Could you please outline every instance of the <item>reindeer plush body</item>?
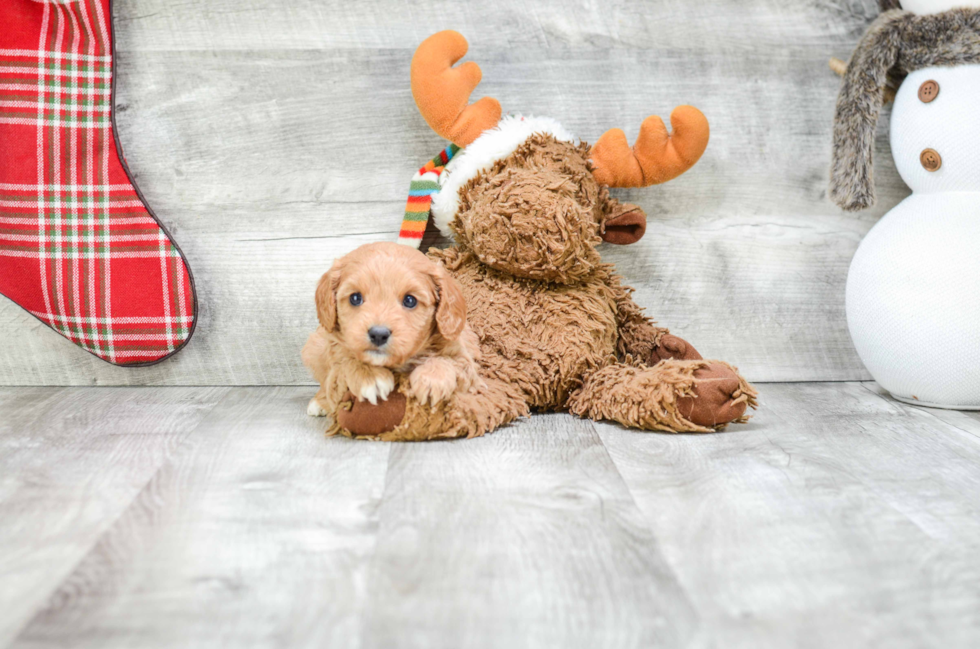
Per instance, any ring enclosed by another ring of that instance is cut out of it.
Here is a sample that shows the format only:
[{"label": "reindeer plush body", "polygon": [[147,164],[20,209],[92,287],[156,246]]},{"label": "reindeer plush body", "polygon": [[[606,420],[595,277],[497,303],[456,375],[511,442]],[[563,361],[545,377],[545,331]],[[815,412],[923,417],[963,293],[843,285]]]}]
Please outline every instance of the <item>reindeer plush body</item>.
[{"label": "reindeer plush body", "polygon": [[[654,325],[636,304],[611,265],[602,262],[597,247],[603,241],[628,245],[645,234],[645,215],[638,206],[620,203],[609,196],[608,187],[638,187],[668,181],[692,167],[708,145],[708,123],[694,107],[679,107],[672,113],[672,136],[658,117],[646,118],[632,150],[618,128],[605,133],[593,147],[578,142],[555,121],[543,118],[501,117],[500,103],[486,97],[468,106],[469,95],[480,81],[480,67],[471,62],[452,67],[468,50],[461,34],[448,31],[431,36],[418,48],[412,63],[412,90],[421,113],[433,130],[463,148],[441,174],[441,189],[431,205],[435,223],[456,242],[449,249],[428,251],[459,281],[466,299],[469,325],[479,338],[481,386],[433,407],[408,402],[400,422],[376,437],[392,441],[481,435],[534,410],[568,410],[579,416],[616,421],[637,429],[682,432],[709,432],[746,419],[746,407],[755,406],[755,392],[733,367],[721,361],[705,361],[692,345]],[[383,407],[355,401],[334,426],[336,431],[357,437]]]}]

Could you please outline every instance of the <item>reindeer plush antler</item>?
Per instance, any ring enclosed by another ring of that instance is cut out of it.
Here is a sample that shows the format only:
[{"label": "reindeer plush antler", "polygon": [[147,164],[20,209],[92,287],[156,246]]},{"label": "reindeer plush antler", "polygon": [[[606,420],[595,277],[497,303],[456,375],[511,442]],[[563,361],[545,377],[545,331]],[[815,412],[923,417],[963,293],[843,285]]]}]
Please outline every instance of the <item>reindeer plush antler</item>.
[{"label": "reindeer plush antler", "polygon": [[468,47],[466,39],[456,31],[446,30],[430,36],[417,48],[411,63],[411,86],[414,99],[424,119],[436,133],[461,147],[468,145],[484,131],[495,126],[501,118],[501,107],[496,99],[485,97],[472,104],[468,104],[469,96],[481,81],[482,73],[480,68],[475,62],[467,62],[455,68],[451,67],[466,54]]},{"label": "reindeer plush antler", "polygon": [[[436,133],[462,147],[469,145],[487,130],[497,126],[501,118],[501,107],[496,99],[485,97],[472,104],[468,104],[470,95],[483,78],[480,68],[475,62],[467,62],[457,67],[452,67],[468,50],[467,40],[458,32],[447,30],[431,35],[416,49],[411,66],[411,85],[414,98],[422,116]],[[632,151],[622,130],[610,129],[598,140],[590,152],[596,178],[600,183],[613,187],[639,187],[662,183],[677,177],[692,167],[705,151],[709,138],[708,121],[699,110],[691,106],[679,106],[671,115],[673,135],[669,135],[662,120],[656,116],[648,117],[641,126],[640,135]]]},{"label": "reindeer plush antler", "polygon": [[593,174],[599,183],[612,187],[642,187],[665,182],[677,177],[692,167],[700,158],[707,146],[709,138],[709,126],[706,118],[698,109],[691,106],[676,107],[671,116],[673,135],[669,135],[661,117],[651,115],[643,121],[637,141],[631,151],[623,130],[612,129],[603,134],[591,149],[590,157],[594,165]]},{"label": "reindeer plush antler", "polygon": [[[695,165],[707,147],[710,131],[707,119],[697,108],[685,105],[675,108],[671,116],[671,134],[660,117],[652,116],[644,120],[636,143],[631,149],[622,130],[613,128],[600,137],[593,147],[579,146],[576,138],[556,121],[547,117],[511,115],[502,118],[499,102],[487,97],[469,105],[469,96],[483,77],[479,66],[472,62],[452,67],[468,50],[466,38],[454,31],[443,31],[427,38],[417,49],[411,64],[411,82],[414,98],[423,117],[436,133],[465,149],[458,154],[449,148],[433,161],[435,168],[420,170],[418,180],[429,182],[433,186],[413,186],[402,237],[410,243],[404,232],[420,233],[423,221],[430,215],[444,236],[455,236],[451,224],[460,207],[459,192],[466,183],[516,152],[522,146],[541,136],[576,145],[574,156],[581,157],[598,184],[610,187],[642,187],[674,179]],[[615,217],[606,214],[601,233],[608,242],[631,243],[642,237],[641,217],[638,211]],[[628,227],[628,235],[611,236],[619,227]],[[445,167],[452,157],[451,168]]]}]

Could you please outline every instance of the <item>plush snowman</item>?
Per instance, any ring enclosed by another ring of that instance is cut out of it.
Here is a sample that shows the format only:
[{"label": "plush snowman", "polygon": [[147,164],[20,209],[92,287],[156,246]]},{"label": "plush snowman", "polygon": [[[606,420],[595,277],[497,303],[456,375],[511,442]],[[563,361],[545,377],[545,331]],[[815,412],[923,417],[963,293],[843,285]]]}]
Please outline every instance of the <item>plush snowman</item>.
[{"label": "plush snowman", "polygon": [[885,11],[868,30],[848,64],[837,105],[830,192],[833,200],[845,210],[860,210],[875,203],[872,156],[876,126],[886,84],[900,82],[892,111],[890,139],[897,170],[914,193],[888,213],[869,232],[853,258],[846,286],[847,321],[856,350],[875,380],[899,400],[922,405],[959,409],[980,409],[980,1],[937,0],[881,0]]}]

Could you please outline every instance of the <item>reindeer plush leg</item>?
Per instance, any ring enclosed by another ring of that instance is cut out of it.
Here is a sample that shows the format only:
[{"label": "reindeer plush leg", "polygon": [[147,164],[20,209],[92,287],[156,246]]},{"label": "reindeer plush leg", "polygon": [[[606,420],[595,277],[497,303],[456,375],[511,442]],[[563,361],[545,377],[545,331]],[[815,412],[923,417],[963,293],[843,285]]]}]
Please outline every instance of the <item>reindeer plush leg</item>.
[{"label": "reindeer plush leg", "polygon": [[[616,314],[620,337],[617,350],[621,358],[629,356],[651,365],[667,359],[699,360],[703,358],[691,344],[676,336],[671,335],[667,329],[655,326],[652,320],[644,315],[641,308],[632,300],[633,289],[622,285],[620,276],[612,275],[607,280],[618,310]],[[626,244],[634,242],[643,236],[646,228],[646,217],[641,208],[629,203],[622,203],[609,196],[607,188],[602,188],[597,199],[602,213],[601,236],[605,241],[616,244]]]},{"label": "reindeer plush leg", "polygon": [[633,428],[674,432],[710,432],[724,428],[729,423],[746,421],[746,408],[756,406],[756,392],[732,366],[718,361],[702,361],[665,360],[651,367],[645,366],[640,362],[611,364],[585,377],[583,384],[569,399],[568,408],[573,414],[598,420],[612,420]]}]

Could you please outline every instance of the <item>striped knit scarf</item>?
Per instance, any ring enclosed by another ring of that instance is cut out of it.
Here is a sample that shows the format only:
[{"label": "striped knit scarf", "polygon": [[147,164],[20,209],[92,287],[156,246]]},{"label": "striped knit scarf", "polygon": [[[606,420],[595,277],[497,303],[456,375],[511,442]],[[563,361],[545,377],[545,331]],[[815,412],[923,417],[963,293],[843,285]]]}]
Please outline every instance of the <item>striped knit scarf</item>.
[{"label": "striped knit scarf", "polygon": [[440,188],[439,179],[445,167],[460,149],[457,145],[451,144],[416,172],[411,181],[410,190],[405,213],[398,239],[398,243],[419,248],[429,218],[432,200],[433,196],[438,193]]}]

